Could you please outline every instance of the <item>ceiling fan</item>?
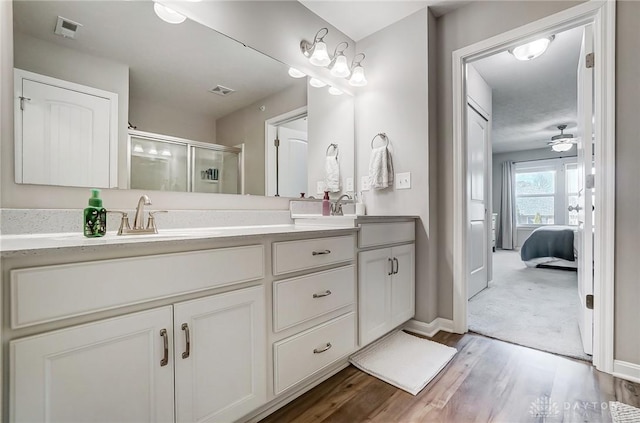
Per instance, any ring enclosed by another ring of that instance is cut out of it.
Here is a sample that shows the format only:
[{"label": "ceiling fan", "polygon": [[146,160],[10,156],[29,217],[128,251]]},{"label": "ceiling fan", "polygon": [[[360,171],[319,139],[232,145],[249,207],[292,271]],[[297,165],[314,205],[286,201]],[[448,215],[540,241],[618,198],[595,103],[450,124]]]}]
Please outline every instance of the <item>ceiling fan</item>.
[{"label": "ceiling fan", "polygon": [[564,130],[568,126],[563,124],[556,127],[560,130],[560,135],[556,135],[551,138],[551,142],[548,143],[554,151],[559,152],[564,152],[569,151],[572,147],[577,141],[572,134],[564,134]]}]

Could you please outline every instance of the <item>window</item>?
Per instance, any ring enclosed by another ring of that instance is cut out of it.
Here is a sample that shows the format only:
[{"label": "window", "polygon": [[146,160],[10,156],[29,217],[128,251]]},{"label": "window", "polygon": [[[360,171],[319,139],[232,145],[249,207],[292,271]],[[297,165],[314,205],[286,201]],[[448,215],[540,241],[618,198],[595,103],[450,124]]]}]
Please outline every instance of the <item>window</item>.
[{"label": "window", "polygon": [[516,222],[518,226],[543,225],[577,225],[577,212],[568,212],[568,206],[577,204],[578,188],[578,179],[577,166],[574,159],[552,159],[541,161],[521,162],[516,165],[515,178],[515,192]]}]

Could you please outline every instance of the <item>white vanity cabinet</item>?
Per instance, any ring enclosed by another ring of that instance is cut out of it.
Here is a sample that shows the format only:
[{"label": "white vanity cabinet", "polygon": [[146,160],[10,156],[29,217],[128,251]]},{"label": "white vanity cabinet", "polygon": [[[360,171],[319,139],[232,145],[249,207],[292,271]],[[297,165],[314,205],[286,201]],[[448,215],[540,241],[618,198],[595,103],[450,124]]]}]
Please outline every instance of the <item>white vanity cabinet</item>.
[{"label": "white vanity cabinet", "polygon": [[[392,330],[413,317],[415,313],[415,269],[414,222],[398,222],[396,223],[366,223],[361,225],[358,259],[358,271],[359,337],[360,347],[364,346]],[[365,250],[373,247],[377,248]]]},{"label": "white vanity cabinet", "polygon": [[185,302],[13,341],[10,345],[11,369],[11,420],[18,422],[48,421],[79,422],[105,421],[122,422],[173,422],[175,417],[178,422],[228,422],[238,419],[266,402],[266,374],[264,310],[264,287],[256,286]]}]

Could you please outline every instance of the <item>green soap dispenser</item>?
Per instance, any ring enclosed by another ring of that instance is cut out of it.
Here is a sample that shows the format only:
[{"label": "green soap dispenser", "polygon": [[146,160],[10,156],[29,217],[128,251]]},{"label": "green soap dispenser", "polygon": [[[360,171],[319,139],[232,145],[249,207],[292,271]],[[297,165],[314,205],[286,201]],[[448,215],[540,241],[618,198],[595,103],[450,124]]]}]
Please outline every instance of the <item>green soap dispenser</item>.
[{"label": "green soap dispenser", "polygon": [[106,220],[107,210],[102,207],[102,200],[100,197],[100,190],[96,189],[91,189],[91,197],[88,202],[89,206],[84,209],[84,237],[103,237],[106,233]]}]

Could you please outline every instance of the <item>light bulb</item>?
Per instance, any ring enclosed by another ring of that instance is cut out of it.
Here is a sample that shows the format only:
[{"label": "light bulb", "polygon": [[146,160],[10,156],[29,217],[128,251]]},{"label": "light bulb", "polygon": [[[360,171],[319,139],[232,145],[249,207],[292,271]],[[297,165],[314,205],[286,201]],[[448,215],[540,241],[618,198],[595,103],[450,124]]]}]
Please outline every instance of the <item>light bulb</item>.
[{"label": "light bulb", "polygon": [[327,85],[326,83],[316,78],[311,78],[309,81],[309,83],[312,87],[319,88],[323,87]]},{"label": "light bulb", "polygon": [[336,57],[335,62],[331,68],[330,72],[332,76],[338,77],[345,78],[349,76],[351,72],[347,63],[347,57],[343,54],[341,54]]},{"label": "light bulb", "polygon": [[365,77],[364,70],[365,69],[361,66],[356,66],[353,70],[353,72],[350,79],[349,80],[349,84],[353,86],[359,87],[367,85],[367,81]]},{"label": "light bulb", "polygon": [[136,144],[133,149],[134,152],[139,153],[143,153],[144,151],[141,145],[137,144]]},{"label": "light bulb", "polygon": [[569,142],[565,143],[566,142],[560,142],[562,143],[553,144],[552,146],[552,150],[558,152],[565,152],[571,150],[573,144]]},{"label": "light bulb", "polygon": [[150,151],[149,149],[149,154],[153,155],[157,155],[158,153],[155,147],[151,147]]},{"label": "light bulb", "polygon": [[183,15],[170,8],[160,4],[154,1],[154,10],[158,17],[164,21],[168,23],[175,24],[180,24],[186,20],[186,16]]},{"label": "light bulb", "polygon": [[328,90],[328,92],[332,95],[342,95],[343,93],[342,91],[332,86],[330,86]]},{"label": "light bulb", "polygon": [[291,67],[290,67],[288,71],[289,76],[293,77],[294,78],[301,78],[306,76],[306,74],[302,72],[295,68]]},{"label": "light bulb", "polygon": [[520,46],[514,48],[510,51],[515,58],[519,60],[524,61],[535,59],[541,55],[546,51],[548,47],[551,42],[552,38],[542,38]]},{"label": "light bulb", "polygon": [[330,64],[331,60],[329,56],[327,51],[327,47],[325,43],[321,41],[317,41],[313,53],[309,59],[310,63],[316,66],[324,67]]},{"label": "light bulb", "polygon": [[171,150],[166,149],[162,151],[161,155],[167,157],[171,157],[172,155],[170,151]]}]

